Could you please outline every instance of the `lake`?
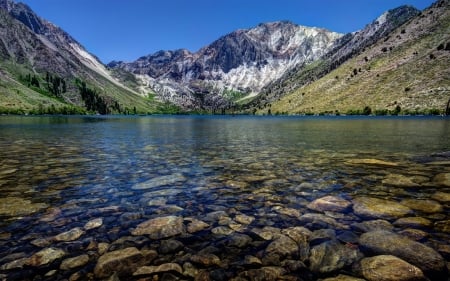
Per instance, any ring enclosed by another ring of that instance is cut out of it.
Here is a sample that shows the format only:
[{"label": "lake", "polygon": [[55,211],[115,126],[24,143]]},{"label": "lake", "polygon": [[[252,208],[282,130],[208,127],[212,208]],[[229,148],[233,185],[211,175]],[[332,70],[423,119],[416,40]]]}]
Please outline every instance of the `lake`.
[{"label": "lake", "polygon": [[433,280],[447,280],[447,264],[450,259],[450,119],[442,117],[290,117],[210,116],[69,116],[1,116],[0,121],[0,280],[94,280],[118,276],[124,280],[266,280],[319,280],[357,280],[353,279],[333,279],[337,274],[371,280],[371,274],[413,274],[418,281],[424,276]]}]

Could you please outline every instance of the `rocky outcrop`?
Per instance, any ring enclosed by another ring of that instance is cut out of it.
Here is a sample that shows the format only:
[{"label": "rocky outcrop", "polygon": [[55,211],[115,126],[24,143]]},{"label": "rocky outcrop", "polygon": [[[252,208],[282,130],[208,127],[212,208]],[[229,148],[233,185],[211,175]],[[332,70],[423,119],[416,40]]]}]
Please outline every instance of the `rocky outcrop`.
[{"label": "rocky outcrop", "polygon": [[397,257],[420,268],[427,276],[445,276],[447,272],[446,264],[444,258],[437,252],[433,249],[425,245],[415,241],[413,241],[403,236],[387,231],[373,231],[363,234],[360,238],[360,244],[368,250],[376,254],[387,255],[392,255]]}]

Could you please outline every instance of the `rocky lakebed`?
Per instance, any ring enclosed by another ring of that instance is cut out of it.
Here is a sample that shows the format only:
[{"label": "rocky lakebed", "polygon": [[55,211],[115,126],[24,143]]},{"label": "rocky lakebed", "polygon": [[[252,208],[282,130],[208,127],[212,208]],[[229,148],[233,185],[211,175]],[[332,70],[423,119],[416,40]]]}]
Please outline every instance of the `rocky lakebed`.
[{"label": "rocky lakebed", "polygon": [[[450,218],[448,213],[450,202],[450,161],[438,157],[427,163],[398,163],[368,158],[347,160],[342,165],[338,178],[329,171],[322,175],[317,169],[306,170],[303,175],[292,169],[295,163],[287,161],[291,172],[268,161],[263,164],[253,164],[258,173],[230,172],[229,177],[196,179],[195,188],[184,188],[193,184],[193,178],[182,172],[158,176],[134,184],[127,190],[92,188],[61,206],[52,207],[16,197],[0,198],[0,214],[5,217],[17,217],[0,232],[0,279],[5,280],[328,280],[448,280],[448,269],[450,257]],[[213,161],[208,164],[213,170],[226,166],[220,161]],[[1,172],[0,180],[7,179],[13,169]],[[311,167],[325,160],[311,156]],[[104,193],[113,194],[116,202],[109,202]],[[358,174],[358,180],[346,181],[350,174]]]},{"label": "rocky lakebed", "polygon": [[[286,139],[282,134],[269,135],[258,126],[226,120],[219,126],[198,120],[189,121],[200,127],[199,134],[192,137],[193,127],[178,119],[179,129],[172,131],[137,123],[132,139],[129,128],[137,120],[121,119],[121,123],[108,121],[68,126],[59,124],[48,126],[47,136],[42,138],[42,124],[24,138],[0,138],[0,143],[9,147],[0,156],[0,280],[150,280],[324,280],[328,281],[385,280],[449,280],[450,248],[450,152],[443,150],[448,135],[443,138],[444,145],[439,146],[426,142],[435,152],[423,152],[423,147],[402,139],[409,151],[394,151],[400,146],[392,140],[382,144],[384,150],[373,147],[363,150],[356,140],[337,149],[337,140],[324,138],[317,148],[308,146],[299,137]],[[217,128],[227,128],[223,124],[243,129],[235,134],[220,132],[223,139],[213,134]],[[143,119],[166,127],[167,120]],[[313,133],[318,124],[313,128],[296,131]],[[2,128],[3,136],[8,136],[10,127]],[[14,133],[20,136],[25,132],[14,128]],[[148,135],[149,128],[161,135]],[[87,134],[89,127],[98,134]],[[364,146],[370,141],[361,139]],[[394,150],[387,149],[390,142]],[[272,130],[281,127],[276,123]]]}]

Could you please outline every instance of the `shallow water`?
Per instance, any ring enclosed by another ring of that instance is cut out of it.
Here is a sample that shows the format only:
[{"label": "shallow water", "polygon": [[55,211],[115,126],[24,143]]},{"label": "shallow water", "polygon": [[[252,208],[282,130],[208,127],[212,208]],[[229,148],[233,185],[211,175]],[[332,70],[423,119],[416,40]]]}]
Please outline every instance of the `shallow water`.
[{"label": "shallow water", "polygon": [[[97,244],[107,243],[109,251],[132,247],[157,250],[158,254],[152,265],[176,262],[181,266],[192,262],[198,271],[215,272],[227,280],[256,268],[276,266],[285,270],[283,275],[312,280],[341,273],[359,276],[350,264],[326,273],[311,267],[311,254],[278,253],[279,259],[267,259],[268,245],[276,238],[266,239],[257,232],[269,226],[281,231],[290,227],[302,226],[311,231],[331,229],[336,236],[309,243],[311,248],[328,239],[359,246],[356,238],[348,242],[338,237],[343,233],[359,236],[364,232],[353,224],[376,219],[384,219],[391,223],[396,234],[411,228],[424,232],[419,242],[436,250],[448,263],[450,256],[449,196],[450,186],[439,175],[450,173],[450,119],[439,117],[224,117],[208,116],[92,117],[53,117],[0,117],[0,254],[0,279],[13,280],[58,280],[79,275],[81,280],[96,278],[92,272],[101,253]],[[353,204],[357,197],[382,198],[410,207],[409,214],[389,216],[356,212],[352,207],[342,211],[314,210],[308,207],[309,202],[327,195],[337,196]],[[182,233],[156,239],[145,235],[131,235],[132,230],[139,224],[149,219],[171,215],[184,218]],[[63,249],[66,255],[45,265],[24,265],[10,268],[4,265],[21,259],[25,261],[38,251],[48,247]],[[220,264],[209,265],[189,260],[191,255],[208,247],[220,259]],[[61,260],[88,254],[89,262],[72,269],[60,269]],[[54,236],[77,227],[85,229],[81,236],[69,241],[58,241]],[[161,240],[179,240],[183,246],[175,252],[161,254]],[[395,223],[401,217],[424,217],[429,223],[418,225]],[[194,219],[204,221],[208,226],[198,231],[186,231],[186,226]],[[305,268],[287,271],[284,260],[303,260]],[[251,239],[237,246],[229,240],[237,234],[245,234]],[[102,218],[101,226],[91,229],[85,227],[87,221]],[[245,264],[245,255],[261,259],[261,265]],[[193,274],[167,273],[182,279],[194,278]],[[248,221],[238,219],[239,214],[251,217]],[[311,219],[311,214],[323,216]],[[430,211],[429,204],[437,207]],[[372,255],[361,249],[365,256]]]}]

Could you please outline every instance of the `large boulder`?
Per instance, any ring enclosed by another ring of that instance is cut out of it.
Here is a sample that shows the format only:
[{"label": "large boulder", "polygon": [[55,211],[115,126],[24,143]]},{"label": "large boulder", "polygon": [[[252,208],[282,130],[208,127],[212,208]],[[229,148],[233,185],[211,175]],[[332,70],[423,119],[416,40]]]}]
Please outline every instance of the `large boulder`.
[{"label": "large boulder", "polygon": [[355,214],[362,217],[378,218],[383,219],[396,219],[408,215],[413,211],[411,209],[395,201],[364,196],[354,198],[353,203],[354,203],[353,208]]},{"label": "large boulder", "polygon": [[357,261],[363,257],[362,253],[359,251],[357,247],[351,247],[342,244],[335,240],[322,243],[312,248],[310,252],[310,270],[316,273],[330,273],[341,269],[352,264]]},{"label": "large boulder", "polygon": [[387,231],[380,230],[364,233],[360,238],[360,245],[372,253],[383,255],[392,255],[397,257],[420,268],[426,275],[432,277],[441,276],[445,276],[447,273],[446,263],[443,257],[433,249],[425,245],[400,235]]},{"label": "large boulder", "polygon": [[408,263],[394,256],[390,255],[381,255],[373,257],[365,258],[361,260],[361,267],[362,273],[365,278],[370,281],[423,281],[427,280],[420,269],[415,266]]}]

